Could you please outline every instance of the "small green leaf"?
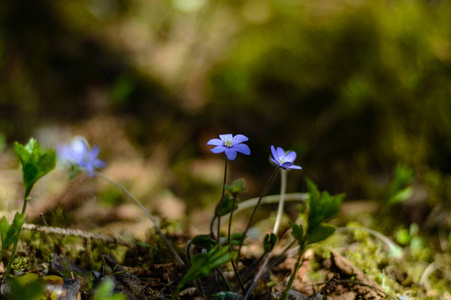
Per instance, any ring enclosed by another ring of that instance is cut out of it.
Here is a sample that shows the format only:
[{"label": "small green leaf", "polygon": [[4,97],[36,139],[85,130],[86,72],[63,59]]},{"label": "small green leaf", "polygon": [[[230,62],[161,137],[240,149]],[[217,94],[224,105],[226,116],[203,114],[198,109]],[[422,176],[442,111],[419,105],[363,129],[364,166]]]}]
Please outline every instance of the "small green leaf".
[{"label": "small green leaf", "polygon": [[233,185],[229,185],[225,184],[225,188],[233,195],[236,195],[245,191],[245,180],[241,178],[236,180],[231,184]]},{"label": "small green leaf", "polygon": [[216,245],[216,241],[213,239],[212,239],[210,235],[198,235],[193,237],[192,242],[197,247],[209,250],[211,249]]},{"label": "small green leaf", "polygon": [[16,213],[13,221],[11,225],[9,225],[9,224],[5,217],[2,217],[1,221],[0,222],[0,229],[2,245],[2,250],[6,250],[18,239],[20,235],[20,231],[24,222],[24,215],[19,213]]},{"label": "small green leaf", "polygon": [[230,261],[236,254],[229,252],[228,247],[223,247],[219,249],[219,244],[214,247],[207,253],[201,253],[193,257],[191,261],[191,266],[177,286],[177,288],[173,295],[172,299],[177,299],[177,296],[180,290],[189,282],[203,278],[214,272],[216,268]]},{"label": "small green leaf", "polygon": [[102,282],[97,288],[94,295],[93,300],[127,300],[126,296],[120,293],[117,293],[113,294],[114,288],[114,282],[110,279],[108,278],[102,281]]},{"label": "small green leaf", "polygon": [[56,155],[54,149],[44,151],[40,148],[39,143],[33,138],[24,146],[16,142],[15,145],[15,151],[18,156],[20,160],[22,165],[23,177],[25,192],[25,198],[27,198],[33,186],[39,179],[47,174],[55,168],[56,162]]},{"label": "small green leaf", "polygon": [[[226,194],[225,196],[224,194],[223,204],[222,202],[221,216],[223,216],[231,212],[232,211],[233,199],[230,195]],[[216,207],[215,211],[215,215],[218,216],[219,214],[219,203]],[[235,204],[233,210],[237,209],[238,207],[238,205],[235,200]]]},{"label": "small green leaf", "polygon": [[304,240],[304,234],[302,225],[298,225],[293,222],[290,221],[290,225],[292,229],[291,235],[297,240],[300,245],[303,244]]},{"label": "small green leaf", "polygon": [[387,190],[386,202],[387,206],[393,205],[394,204],[399,203],[407,199],[412,195],[413,191],[410,185],[412,180],[414,177],[414,172],[407,167],[401,164],[397,164],[392,181],[390,183]]},{"label": "small green leaf", "polygon": [[[233,246],[237,246],[241,244],[241,240],[243,239],[243,234],[245,233],[233,233],[230,238],[231,240],[231,245]],[[228,239],[224,238],[224,242],[225,241]],[[225,245],[225,242],[224,243]]]},{"label": "small green leaf", "polygon": [[402,245],[408,245],[411,237],[408,229],[401,229],[395,232],[395,238],[398,243]]},{"label": "small green leaf", "polygon": [[263,245],[265,252],[269,253],[270,252],[272,251],[277,241],[277,236],[273,233],[269,234],[266,234],[264,238]]},{"label": "small green leaf", "polygon": [[306,238],[307,240],[307,244],[311,244],[319,242],[324,240],[334,233],[334,232],[336,228],[334,226],[326,224],[319,224],[312,232],[308,233]]}]

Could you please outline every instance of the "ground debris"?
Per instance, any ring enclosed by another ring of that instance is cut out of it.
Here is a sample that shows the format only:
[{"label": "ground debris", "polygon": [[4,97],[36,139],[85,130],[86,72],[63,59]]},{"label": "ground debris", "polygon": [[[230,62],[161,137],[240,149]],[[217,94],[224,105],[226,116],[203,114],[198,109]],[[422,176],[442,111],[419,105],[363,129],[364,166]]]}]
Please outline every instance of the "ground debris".
[{"label": "ground debris", "polygon": [[353,290],[359,295],[366,299],[370,299],[374,300],[385,299],[385,295],[381,292],[382,288],[375,282],[367,278],[365,274],[352,263],[335,250],[331,249],[331,263],[330,269],[339,274],[341,274],[341,278],[349,278],[354,277],[356,282],[364,283],[359,285],[357,284],[353,286]]},{"label": "ground debris", "polygon": [[161,300],[165,299],[165,295],[157,291],[144,284],[139,278],[129,272],[106,255],[103,255],[103,258],[106,264],[112,271],[115,281],[116,288],[126,295],[128,299],[136,299],[157,300]]}]

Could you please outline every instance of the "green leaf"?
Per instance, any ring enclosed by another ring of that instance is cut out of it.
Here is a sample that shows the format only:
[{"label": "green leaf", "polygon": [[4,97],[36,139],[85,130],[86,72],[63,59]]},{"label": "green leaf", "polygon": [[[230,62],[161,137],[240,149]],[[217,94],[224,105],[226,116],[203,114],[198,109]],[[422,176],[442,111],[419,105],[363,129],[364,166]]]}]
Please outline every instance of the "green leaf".
[{"label": "green leaf", "polygon": [[231,245],[235,245],[236,246],[240,245],[242,240],[243,240],[244,236],[244,233],[233,233],[235,234],[231,234]]},{"label": "green leaf", "polygon": [[37,274],[27,273],[25,275],[11,280],[10,287],[11,295],[11,299],[23,299],[36,300],[41,299],[44,294],[44,285],[43,281],[39,279]]},{"label": "green leaf", "polygon": [[401,164],[397,164],[392,181],[390,183],[387,190],[386,203],[389,206],[396,203],[399,203],[407,199],[411,196],[413,192],[410,184],[414,176],[414,172],[412,170]]},{"label": "green leaf", "polygon": [[[232,211],[233,199],[230,195],[226,194],[225,196],[224,194],[223,204],[222,202],[221,216],[223,216],[231,212]],[[218,216],[219,216],[219,203],[216,207],[215,211],[215,215]],[[237,209],[238,207],[237,201],[235,201],[235,206],[234,204],[233,210]]]},{"label": "green leaf", "polygon": [[304,233],[302,225],[298,225],[293,222],[290,221],[290,225],[292,229],[291,235],[298,241],[299,245],[303,244],[304,240]]},{"label": "green leaf", "polygon": [[158,248],[154,246],[144,242],[138,241],[137,240],[136,244],[142,247],[144,247],[149,248],[154,250],[158,250]]},{"label": "green leaf", "polygon": [[309,210],[308,215],[308,233],[311,233],[322,222],[333,217],[338,214],[342,199],[344,198],[344,194],[334,195],[336,196],[330,196],[329,193],[325,192],[320,193],[314,183],[306,178],[309,191],[309,198],[307,202]]},{"label": "green leaf", "polygon": [[207,253],[202,253],[195,256],[193,258],[191,261],[191,266],[185,275],[179,283],[176,290],[173,295],[172,299],[177,299],[178,292],[189,282],[203,278],[214,272],[216,268],[230,261],[236,254],[229,252],[228,247],[223,247],[219,249],[218,244]]},{"label": "green leaf", "polygon": [[97,288],[94,295],[93,300],[127,300],[126,296],[120,293],[117,293],[113,294],[114,288],[114,282],[110,279],[106,278],[108,279],[103,280],[102,282]]},{"label": "green leaf", "polygon": [[33,138],[24,146],[16,142],[15,145],[15,151],[18,156],[20,160],[22,165],[23,177],[25,192],[25,198],[27,198],[33,186],[39,179],[47,174],[55,168],[56,162],[56,155],[54,149],[44,151],[40,148],[39,143]]},{"label": "green leaf", "polygon": [[16,213],[13,221],[11,225],[9,225],[9,224],[5,217],[2,217],[1,221],[0,222],[0,230],[2,245],[2,251],[6,250],[18,239],[20,235],[20,231],[24,222],[24,215],[19,213]]},{"label": "green leaf", "polygon": [[236,180],[231,184],[233,185],[229,185],[225,184],[225,188],[233,195],[236,195],[245,191],[245,180],[241,178]]},{"label": "green leaf", "polygon": [[209,250],[211,249],[217,244],[215,240],[210,237],[212,236],[208,235],[198,235],[193,237],[192,242],[197,247]]},{"label": "green leaf", "polygon": [[410,241],[411,237],[408,229],[401,229],[395,232],[395,238],[398,243],[402,245],[408,245]]},{"label": "green leaf", "polygon": [[273,233],[269,234],[266,234],[264,238],[263,245],[265,252],[269,252],[268,253],[272,251],[277,241],[277,236]]},{"label": "green leaf", "polygon": [[333,226],[328,224],[320,224],[310,233],[308,233],[306,238],[307,240],[307,245],[310,244],[317,243],[324,240],[334,233],[335,229],[337,229]]}]

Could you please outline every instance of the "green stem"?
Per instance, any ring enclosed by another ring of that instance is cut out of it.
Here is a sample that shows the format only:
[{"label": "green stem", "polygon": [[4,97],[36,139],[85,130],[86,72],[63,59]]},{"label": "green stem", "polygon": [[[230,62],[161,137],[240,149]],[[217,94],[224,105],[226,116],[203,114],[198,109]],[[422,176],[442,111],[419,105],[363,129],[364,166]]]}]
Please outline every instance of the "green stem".
[{"label": "green stem", "polygon": [[[233,195],[232,204],[232,209],[230,213],[228,228],[228,243],[229,249],[228,247],[229,252],[232,252],[231,235],[231,226],[233,217],[233,213],[237,198],[235,193],[235,195]],[[244,294],[245,292],[245,288],[237,269],[236,265],[233,259],[231,261],[234,272],[237,279],[243,292]]]},{"label": "green stem", "polygon": [[299,268],[301,263],[301,259],[305,249],[305,245],[303,244],[302,244],[299,250],[298,257],[296,263],[294,267],[288,283],[279,299],[282,300],[286,300],[290,289],[296,277],[297,271]]},{"label": "green stem", "polygon": [[[20,236],[22,229],[23,224],[21,224],[18,230],[17,236],[13,246],[9,260],[7,266],[6,270],[3,276],[3,282],[5,282],[11,272],[12,264],[14,260],[17,249],[18,244],[20,237]],[[22,210],[22,214],[25,218],[25,213],[27,205],[28,199],[28,195],[25,195],[24,202]],[[1,257],[3,257],[3,252],[2,255]]]},{"label": "green stem", "polygon": [[141,203],[138,199],[133,196],[125,187],[99,172],[95,171],[95,174],[102,178],[106,180],[120,189],[134,201],[144,212],[147,216],[152,222],[159,233],[163,238],[170,249],[173,253],[175,257],[178,261],[183,267],[187,267],[186,266],[184,262],[178,254],[173,246],[169,240],[160,228],[155,219]]},{"label": "green stem", "polygon": [[274,180],[276,176],[279,171],[279,167],[277,167],[266,185],[259,198],[256,205],[255,206],[250,218],[247,224],[247,226],[243,234],[243,238],[242,238],[239,246],[238,253],[236,260],[237,261],[239,260],[243,243],[247,233],[251,225],[252,221],[259,206],[263,198],[266,194]]},{"label": "green stem", "polygon": [[227,175],[227,164],[228,160],[226,156],[225,160],[224,175],[222,193],[218,208],[219,208],[217,218],[218,218],[217,233],[217,242],[220,249],[220,235],[221,219],[221,215],[223,204],[224,197],[225,193],[225,187]]}]

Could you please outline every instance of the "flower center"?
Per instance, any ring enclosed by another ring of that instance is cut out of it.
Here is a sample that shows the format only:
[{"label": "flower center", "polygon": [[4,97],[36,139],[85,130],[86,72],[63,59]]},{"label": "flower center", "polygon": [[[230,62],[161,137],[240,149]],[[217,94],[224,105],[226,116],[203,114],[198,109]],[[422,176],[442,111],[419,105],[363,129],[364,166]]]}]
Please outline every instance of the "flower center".
[{"label": "flower center", "polygon": [[284,156],[280,156],[278,159],[279,164],[282,164],[286,162],[286,157]]},{"label": "flower center", "polygon": [[228,148],[229,148],[234,145],[233,144],[232,140],[227,139],[227,140],[224,141],[224,145]]}]

